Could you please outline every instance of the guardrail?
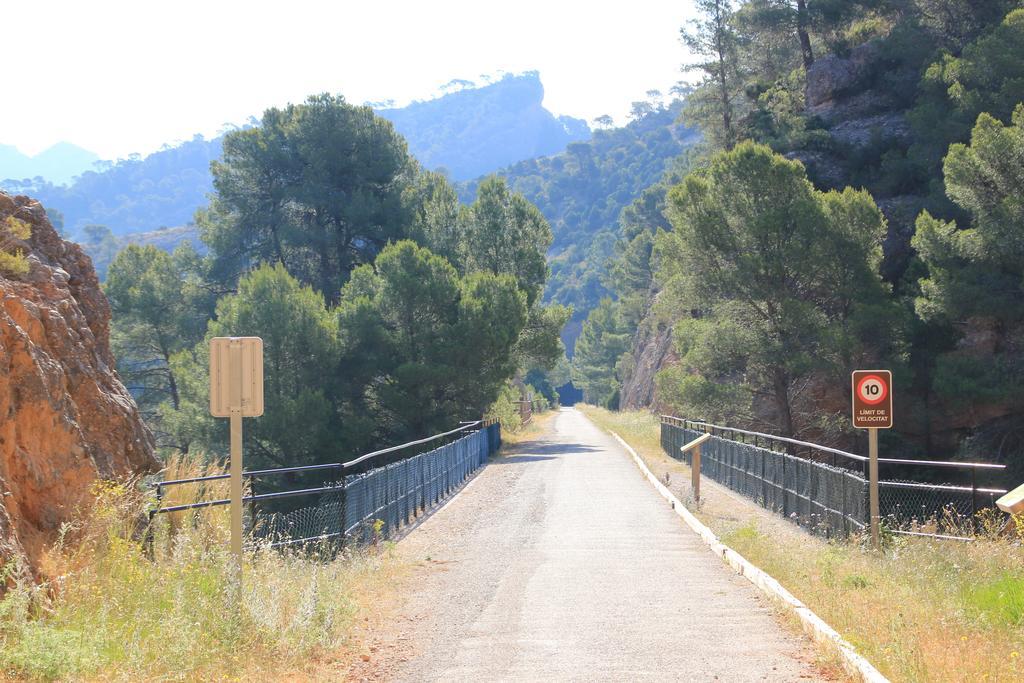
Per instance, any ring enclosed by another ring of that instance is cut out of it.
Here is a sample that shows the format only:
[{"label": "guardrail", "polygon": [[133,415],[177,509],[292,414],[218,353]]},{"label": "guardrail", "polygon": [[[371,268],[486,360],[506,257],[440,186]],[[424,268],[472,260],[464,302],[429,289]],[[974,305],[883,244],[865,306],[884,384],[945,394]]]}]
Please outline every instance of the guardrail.
[{"label": "guardrail", "polygon": [[[854,453],[790,438],[670,416],[661,415],[662,446],[671,457],[688,461],[679,451],[681,444],[703,433],[713,437],[703,448],[702,470],[711,478],[758,501],[762,506],[778,512],[817,533],[844,536],[863,529],[868,522],[868,458]],[[878,458],[879,465],[888,475],[879,481],[880,515],[889,532],[940,537],[965,537],[943,532],[950,526],[958,532],[974,528],[974,517],[981,508],[991,507],[1005,489],[979,485],[979,475],[1002,471],[1006,466],[998,464],[889,458]],[[934,483],[901,476],[922,470],[950,472],[960,483]]]},{"label": "guardrail", "polygon": [[[441,501],[501,446],[500,426],[494,419],[461,423],[458,428],[426,438],[371,452],[347,462],[246,471],[242,476],[249,482],[250,494],[241,499],[248,506],[247,523],[249,541],[261,541],[272,547],[333,541],[340,545],[388,537],[392,533]],[[165,492],[172,487],[207,483],[230,478],[226,474],[155,482],[153,486],[158,506],[149,513],[151,531],[157,515],[228,505],[231,499],[204,500],[178,505],[162,506]],[[283,476],[300,477],[312,473],[324,478],[320,485],[255,494],[256,481]],[[261,504],[288,498],[305,498],[314,502],[284,512],[264,510]]]}]

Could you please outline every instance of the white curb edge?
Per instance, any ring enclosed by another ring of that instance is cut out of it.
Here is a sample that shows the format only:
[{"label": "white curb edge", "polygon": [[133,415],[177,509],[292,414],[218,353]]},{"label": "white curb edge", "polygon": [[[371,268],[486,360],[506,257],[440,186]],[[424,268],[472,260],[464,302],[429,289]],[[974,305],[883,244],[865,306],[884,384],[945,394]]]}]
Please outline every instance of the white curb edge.
[{"label": "white curb edge", "polygon": [[670,502],[675,513],[683,519],[724,562],[770,597],[782,603],[787,609],[798,617],[806,634],[817,643],[833,648],[839,653],[844,670],[850,675],[866,683],[890,683],[866,658],[861,655],[829,625],[767,573],[755,566],[734,550],[722,543],[708,527],[698,520],[650,470],[632,447],[613,431],[607,430],[630,453],[639,469],[663,497]]}]

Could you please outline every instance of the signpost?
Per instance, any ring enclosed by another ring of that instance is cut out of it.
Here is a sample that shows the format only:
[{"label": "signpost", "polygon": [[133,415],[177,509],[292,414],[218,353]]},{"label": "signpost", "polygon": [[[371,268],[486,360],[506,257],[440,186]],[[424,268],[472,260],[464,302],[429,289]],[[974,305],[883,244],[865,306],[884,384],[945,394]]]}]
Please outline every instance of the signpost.
[{"label": "signpost", "polygon": [[874,547],[879,547],[878,447],[878,429],[888,429],[893,427],[892,392],[892,383],[891,372],[887,370],[857,370],[852,373],[852,418],[854,428],[867,429],[869,438],[869,506],[871,538]]},{"label": "signpost", "polygon": [[263,414],[263,348],[262,339],[257,337],[218,337],[210,340],[210,410],[212,417],[230,417],[230,478],[231,550],[235,556],[238,575],[240,580],[242,560],[242,417],[258,417]]},{"label": "signpost", "polygon": [[691,484],[695,502],[700,503],[701,452],[701,445],[711,438],[710,434],[705,433],[696,439],[684,445],[680,448],[681,452],[685,453],[692,450],[691,463]]}]

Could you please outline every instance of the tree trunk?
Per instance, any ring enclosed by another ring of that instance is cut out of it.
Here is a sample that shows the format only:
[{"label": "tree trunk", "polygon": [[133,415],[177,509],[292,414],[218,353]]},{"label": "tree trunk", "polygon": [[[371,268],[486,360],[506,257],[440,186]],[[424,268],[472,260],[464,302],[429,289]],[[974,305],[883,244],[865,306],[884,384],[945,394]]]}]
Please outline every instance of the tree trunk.
[{"label": "tree trunk", "polygon": [[330,257],[327,247],[326,240],[324,240],[324,244],[320,247],[319,252],[320,288],[325,300],[330,307],[336,304],[340,293],[334,291],[332,274],[330,263]]},{"label": "tree trunk", "polygon": [[177,411],[180,407],[180,398],[175,378],[170,366],[169,359],[169,352],[165,349],[160,349],[167,366],[168,386],[173,408]]},{"label": "tree trunk", "polygon": [[794,428],[791,407],[789,401],[789,379],[784,370],[779,369],[774,372],[773,388],[780,429],[783,436],[792,438],[794,435]]},{"label": "tree trunk", "polygon": [[726,59],[726,48],[724,39],[726,28],[720,3],[716,3],[716,14],[715,18],[716,26],[716,50],[718,58],[718,75],[719,95],[721,102],[722,115],[726,149],[730,150],[734,147],[735,141],[732,127],[731,114],[731,103],[728,91]]},{"label": "tree trunk", "polygon": [[809,19],[806,0],[797,0],[797,31],[801,47],[801,51],[803,62],[805,69],[809,69],[814,62],[814,57],[808,31]]}]

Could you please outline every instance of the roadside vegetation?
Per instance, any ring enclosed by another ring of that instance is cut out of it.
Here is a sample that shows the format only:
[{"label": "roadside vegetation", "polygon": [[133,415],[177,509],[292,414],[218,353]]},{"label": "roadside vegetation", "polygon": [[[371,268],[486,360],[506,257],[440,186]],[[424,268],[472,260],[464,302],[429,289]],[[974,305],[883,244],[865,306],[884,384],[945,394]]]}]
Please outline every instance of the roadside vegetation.
[{"label": "roadside vegetation", "polygon": [[[153,559],[147,556],[146,539],[140,524],[151,501],[134,485],[97,484],[94,507],[81,511],[77,523],[65,527],[61,542],[50,554],[46,571],[55,578],[44,583],[15,585],[0,601],[0,678],[42,680],[210,680],[228,677],[237,680],[277,680],[286,675],[342,679],[351,659],[359,655],[359,628],[403,570],[386,545],[327,557],[301,552],[262,551],[247,555],[240,595],[233,580],[233,560],[228,548],[228,509],[217,508],[173,519],[160,516],[153,542]],[[167,477],[180,478],[217,473],[217,466],[205,465],[196,456],[180,456],[169,461]],[[201,490],[177,486],[175,504],[226,496],[226,485]]]},{"label": "roadside vegetation", "polygon": [[984,533],[973,542],[940,541],[889,535],[882,552],[872,552],[862,538],[831,542],[807,534],[797,526],[707,479],[702,484],[702,503],[695,507],[689,494],[689,467],[666,456],[660,446],[658,417],[648,412],[613,412],[590,406],[579,406],[587,416],[603,428],[614,431],[635,448],[654,473],[671,488],[724,543],[770,574],[841,634],[880,671],[894,681],[1019,681],[1024,674],[1024,556],[1020,532],[1009,537],[997,537],[995,519],[981,519]]},{"label": "roadside vegetation", "polygon": [[[81,509],[47,556],[41,571],[54,578],[40,583],[14,581],[18,567],[4,566],[0,579],[14,584],[0,600],[0,680],[210,680],[214,679],[277,680],[286,675],[316,679],[343,679],[356,659],[363,656],[363,634],[391,598],[409,568],[393,554],[390,542],[336,554],[333,549],[259,550],[246,556],[241,594],[235,588],[227,506],[158,516],[148,534],[145,521],[155,501],[138,480],[125,483],[97,482],[89,509]],[[185,479],[226,473],[222,466],[195,452],[168,457],[163,479]],[[503,439],[510,444],[537,437],[557,413],[541,404],[525,426],[519,421],[518,405],[509,400],[511,426],[502,426]],[[160,503],[165,507],[229,497],[227,481],[170,487]]]}]

